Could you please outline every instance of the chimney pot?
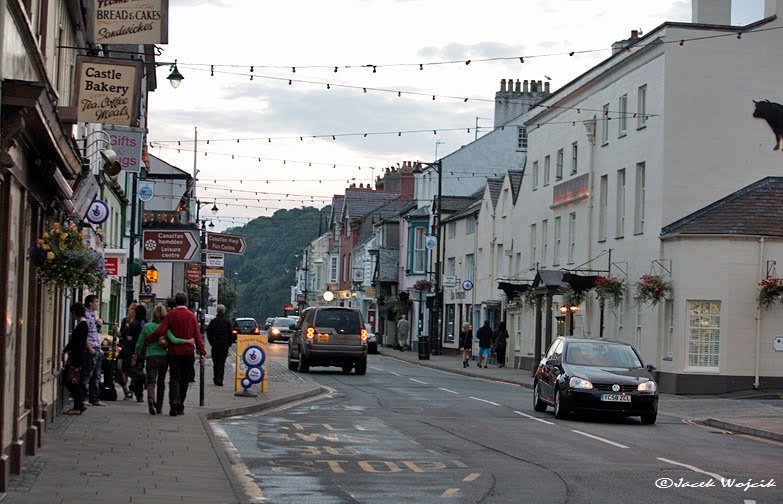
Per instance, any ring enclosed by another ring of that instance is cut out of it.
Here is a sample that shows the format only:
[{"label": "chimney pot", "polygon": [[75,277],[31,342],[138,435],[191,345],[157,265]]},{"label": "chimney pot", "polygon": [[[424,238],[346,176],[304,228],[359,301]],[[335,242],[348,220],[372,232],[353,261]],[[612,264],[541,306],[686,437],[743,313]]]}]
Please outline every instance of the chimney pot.
[{"label": "chimney pot", "polygon": [[551,83],[547,82],[543,85],[545,85],[544,92],[548,94],[550,93],[550,84]]},{"label": "chimney pot", "polygon": [[528,80],[524,80],[523,83],[523,93],[529,93],[529,82]]},{"label": "chimney pot", "polygon": [[631,33],[631,39],[637,39],[639,36],[639,31],[637,30],[632,30]]},{"label": "chimney pot", "polygon": [[505,79],[501,79],[500,88],[500,92],[505,92],[506,90],[506,81]]},{"label": "chimney pot", "polygon": [[515,92],[518,93],[521,91],[521,84],[519,79],[517,79],[515,85]]}]

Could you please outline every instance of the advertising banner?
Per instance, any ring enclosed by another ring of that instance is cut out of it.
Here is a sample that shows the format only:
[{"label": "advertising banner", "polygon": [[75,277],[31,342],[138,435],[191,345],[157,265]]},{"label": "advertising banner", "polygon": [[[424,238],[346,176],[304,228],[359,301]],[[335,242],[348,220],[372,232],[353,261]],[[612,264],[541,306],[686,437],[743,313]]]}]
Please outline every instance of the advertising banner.
[{"label": "advertising banner", "polygon": [[112,148],[117,154],[117,160],[121,164],[123,171],[131,173],[139,173],[141,168],[141,162],[143,139],[143,131],[140,129],[120,129],[109,127],[105,129],[109,135],[111,140]]},{"label": "advertising banner", "polygon": [[142,65],[141,61],[77,56],[76,67],[76,89],[75,96],[77,111],[77,121],[82,122],[120,125],[125,126],[136,126],[138,118],[140,87],[140,81],[142,74]]},{"label": "advertising banner", "polygon": [[168,22],[169,0],[92,0],[88,21],[88,29],[90,41],[97,44],[168,44]]},{"label": "advertising banner", "polygon": [[[267,389],[267,368],[265,356],[267,352],[267,344],[268,340],[266,335],[245,335],[241,334],[237,335],[235,390],[238,392],[244,389],[242,382],[247,376],[248,368],[252,368],[263,371],[257,375],[260,379],[260,389],[261,393],[265,393]],[[258,355],[254,355],[252,351],[254,346],[260,349]],[[258,378],[250,377],[250,382],[256,382]],[[245,361],[249,359],[249,363]]]}]

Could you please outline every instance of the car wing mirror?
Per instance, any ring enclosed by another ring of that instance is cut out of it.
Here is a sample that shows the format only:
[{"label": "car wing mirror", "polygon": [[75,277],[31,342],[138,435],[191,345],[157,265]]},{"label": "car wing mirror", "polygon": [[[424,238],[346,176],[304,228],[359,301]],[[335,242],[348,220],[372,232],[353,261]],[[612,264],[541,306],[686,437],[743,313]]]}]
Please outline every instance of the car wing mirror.
[{"label": "car wing mirror", "polygon": [[545,363],[546,366],[559,367],[560,364],[558,360],[556,359],[547,359]]},{"label": "car wing mirror", "polygon": [[646,368],[648,372],[652,372],[656,370],[656,367],[654,365],[650,364],[649,363],[646,367]]}]

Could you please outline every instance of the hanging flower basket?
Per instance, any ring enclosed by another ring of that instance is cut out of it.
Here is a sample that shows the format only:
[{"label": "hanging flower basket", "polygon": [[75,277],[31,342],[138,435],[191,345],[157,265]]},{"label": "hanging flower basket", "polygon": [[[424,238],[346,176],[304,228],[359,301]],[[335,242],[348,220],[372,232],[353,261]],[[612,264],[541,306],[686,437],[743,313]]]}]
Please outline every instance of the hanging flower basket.
[{"label": "hanging flower basket", "polygon": [[537,296],[536,292],[533,288],[529,288],[531,289],[526,290],[523,294],[519,296],[518,300],[519,299],[523,308],[534,309],[536,305],[537,300]]},{"label": "hanging flower basket", "polygon": [[562,294],[563,298],[563,304],[569,306],[577,306],[581,305],[585,298],[586,291],[582,291],[578,292],[569,286],[567,286]]},{"label": "hanging flower basket", "polygon": [[776,277],[771,277],[769,276],[757,283],[759,290],[757,298],[758,306],[763,309],[767,310],[775,305],[779,305],[783,300],[783,279]]},{"label": "hanging flower basket", "polygon": [[672,289],[671,283],[666,281],[661,275],[642,275],[636,284],[637,297],[641,303],[650,304],[654,306],[666,298]]},{"label": "hanging flower basket", "polygon": [[607,300],[611,302],[613,306],[617,306],[621,304],[625,293],[626,287],[623,281],[621,281],[615,277],[608,277],[598,276],[595,283],[595,288],[596,294],[602,306],[604,305]]},{"label": "hanging flower basket", "polygon": [[433,287],[433,283],[430,281],[426,279],[421,279],[417,281],[416,281],[414,285],[414,289],[418,291],[422,291],[426,292],[430,291]]},{"label": "hanging flower basket", "polygon": [[89,248],[84,242],[84,234],[72,223],[66,224],[56,223],[31,245],[28,251],[28,256],[30,260],[36,267],[37,276],[41,282],[49,285],[67,288],[81,288],[86,287],[92,290],[96,290],[107,276],[104,267],[103,257],[97,252]]}]

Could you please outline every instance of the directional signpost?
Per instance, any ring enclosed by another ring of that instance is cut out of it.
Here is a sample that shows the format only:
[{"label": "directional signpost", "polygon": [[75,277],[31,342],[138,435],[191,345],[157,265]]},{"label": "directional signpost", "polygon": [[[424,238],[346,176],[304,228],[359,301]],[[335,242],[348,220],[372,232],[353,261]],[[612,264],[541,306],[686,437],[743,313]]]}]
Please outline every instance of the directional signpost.
[{"label": "directional signpost", "polygon": [[199,242],[198,237],[195,231],[185,230],[144,230],[142,236],[141,248],[142,252],[142,259],[149,261],[172,262],[191,262],[199,250]]},{"label": "directional signpost", "polygon": [[243,255],[247,245],[244,237],[240,236],[215,233],[207,233],[206,245],[205,250],[208,252],[217,252],[225,254]]}]

